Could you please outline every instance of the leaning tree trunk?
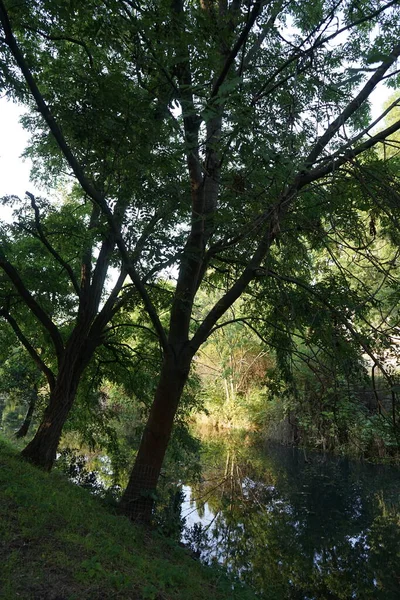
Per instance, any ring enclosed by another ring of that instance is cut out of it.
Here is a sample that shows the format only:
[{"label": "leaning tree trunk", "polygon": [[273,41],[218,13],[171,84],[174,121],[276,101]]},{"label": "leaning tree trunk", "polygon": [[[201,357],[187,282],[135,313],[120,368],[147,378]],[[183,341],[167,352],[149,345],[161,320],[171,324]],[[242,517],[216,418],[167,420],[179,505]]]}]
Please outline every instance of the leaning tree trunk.
[{"label": "leaning tree trunk", "polygon": [[133,469],[126,489],[121,499],[120,506],[123,513],[130,518],[145,523],[150,523],[154,501],[154,496],[171,433],[174,419],[182,393],[183,389],[188,377],[190,362],[187,357],[179,361],[170,355],[165,357],[162,368],[159,382],[148,420],[143,434]]},{"label": "leaning tree trunk", "polygon": [[43,418],[35,435],[31,441],[21,453],[24,459],[45,470],[50,471],[56,458],[56,454],[62,431],[75,399],[81,376],[93,353],[87,349],[83,350],[83,344],[79,344],[76,338],[76,343],[70,345],[64,356],[48,405],[44,413]]},{"label": "leaning tree trunk", "polygon": [[21,426],[15,433],[15,437],[18,439],[26,436],[28,432],[32,419],[36,404],[38,395],[38,389],[36,384],[33,390],[29,404],[28,410]]}]

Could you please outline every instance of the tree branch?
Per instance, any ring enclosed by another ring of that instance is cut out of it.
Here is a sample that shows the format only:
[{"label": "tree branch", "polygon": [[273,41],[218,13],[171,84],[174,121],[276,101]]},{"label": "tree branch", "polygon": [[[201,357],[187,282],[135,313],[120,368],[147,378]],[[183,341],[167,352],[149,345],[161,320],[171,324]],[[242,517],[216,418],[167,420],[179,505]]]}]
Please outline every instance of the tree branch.
[{"label": "tree branch", "polygon": [[51,392],[54,388],[55,384],[55,376],[51,370],[44,362],[26,337],[20,328],[18,324],[14,318],[4,309],[0,309],[0,315],[9,323],[18,339],[25,348],[39,369],[45,376],[48,382],[50,390]]},{"label": "tree branch", "polygon": [[135,323],[118,323],[116,324],[111,326],[104,330],[105,334],[118,328],[123,327],[130,327],[134,329],[140,329],[145,331],[156,337],[158,340],[158,337],[154,331],[148,327]]},{"label": "tree branch", "polygon": [[262,44],[266,37],[268,33],[271,29],[285,1],[281,0],[280,2],[273,7],[273,12],[266,24],[262,27],[262,31],[258,36],[255,42],[246,54],[243,60],[241,67],[241,71],[247,69],[257,52],[261,48]]},{"label": "tree branch", "polygon": [[314,147],[306,158],[305,163],[306,169],[313,165],[318,157],[340,128],[360,107],[368,98],[375,87],[381,81],[383,76],[386,72],[393,64],[400,55],[400,43],[393,49],[387,60],[382,62],[368,81],[357,95],[346,107],[340,114],[329,126],[321,137],[317,141]]},{"label": "tree branch", "polygon": [[118,295],[122,288],[127,275],[127,272],[125,268],[123,268],[120,273],[118,279],[113,288],[110,294],[101,310],[97,315],[92,325],[90,330],[90,334],[96,337],[101,334],[105,326],[113,315],[113,310],[117,301]]},{"label": "tree branch", "polygon": [[[311,54],[317,49],[331,41],[338,36],[346,31],[350,30],[356,26],[373,19],[386,10],[390,8],[394,5],[398,4],[398,0],[391,0],[390,2],[371,13],[349,24],[344,26],[336,31],[332,34],[322,38],[320,34],[312,45],[308,48],[303,50],[300,46],[297,52],[287,59],[268,79],[263,85],[259,92],[255,94],[251,105],[253,105],[267,93],[271,91],[268,87],[276,77],[294,62],[300,58]],[[301,46],[309,39],[309,35],[302,43]],[[276,89],[274,85],[272,89]],[[286,81],[289,78],[285,78]]]},{"label": "tree branch", "polygon": [[257,248],[248,264],[240,276],[227,292],[218,301],[210,311],[201,324],[192,338],[190,344],[195,353],[200,346],[209,336],[211,331],[219,319],[232,305],[239,297],[253,278],[257,269],[266,255],[272,242],[275,238],[275,232],[269,228],[264,234]]},{"label": "tree branch", "polygon": [[379,117],[372,122],[358,134],[338,150],[334,153],[327,157],[323,157],[315,162],[323,162],[333,159],[343,153],[344,149],[352,146],[364,136],[373,128],[394,108],[400,104],[400,96],[394,100],[380,115]]},{"label": "tree branch", "polygon": [[70,265],[65,261],[62,258],[54,248],[49,242],[46,237],[43,231],[40,220],[40,213],[34,195],[27,191],[26,190],[25,194],[29,197],[35,216],[35,223],[39,238],[43,244],[47,249],[50,253],[63,268],[68,274],[75,291],[79,298],[80,294],[80,288],[78,282],[72,269]]},{"label": "tree branch", "polygon": [[12,283],[25,304],[38,319],[43,326],[48,332],[53,342],[57,358],[60,361],[64,348],[63,341],[59,330],[44,310],[40,306],[25,286],[17,270],[6,259],[0,250],[0,266],[6,274]]},{"label": "tree branch", "polygon": [[297,278],[281,275],[271,270],[268,270],[267,274],[279,280],[288,282],[302,288],[303,289],[318,299],[322,304],[328,308],[345,327],[351,334],[354,339],[358,342],[365,353],[369,356],[372,361],[382,372],[388,382],[392,385],[392,379],[379,359],[375,357],[369,346],[364,341],[361,336],[355,329],[351,323],[345,318],[341,312],[331,305],[329,301],[325,298],[317,291],[310,286],[298,279]]},{"label": "tree branch", "polygon": [[384,141],[387,137],[400,130],[400,120],[380,132],[355,148],[347,150],[340,158],[340,155],[337,159],[331,160],[327,158],[328,162],[324,165],[311,169],[307,172],[303,172],[299,173],[296,179],[297,183],[297,190],[314,181],[334,171],[347,162],[379,143]]},{"label": "tree branch", "polygon": [[45,39],[52,41],[65,41],[81,46],[85,51],[88,57],[91,69],[94,65],[92,55],[86,43],[82,41],[72,37],[68,36],[56,35],[48,34],[38,29],[36,29],[24,23],[23,28],[37,34],[38,34]]},{"label": "tree branch", "polygon": [[257,18],[261,12],[262,8],[265,3],[265,0],[255,0],[253,7],[248,20],[242,32],[239,36],[227,58],[220,74],[216,80],[211,91],[210,100],[216,97],[223,83],[229,72],[231,67],[235,60],[241,48],[245,42]]}]

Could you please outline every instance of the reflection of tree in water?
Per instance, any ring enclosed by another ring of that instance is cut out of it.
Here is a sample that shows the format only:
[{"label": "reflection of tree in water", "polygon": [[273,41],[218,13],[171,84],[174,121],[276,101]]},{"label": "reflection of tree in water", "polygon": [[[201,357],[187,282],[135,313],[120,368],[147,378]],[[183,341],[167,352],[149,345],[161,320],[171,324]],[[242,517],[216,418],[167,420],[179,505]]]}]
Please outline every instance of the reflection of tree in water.
[{"label": "reflection of tree in water", "polygon": [[308,459],[300,452],[278,447],[268,449],[267,453],[258,451],[244,440],[230,436],[224,445],[219,441],[208,442],[205,457],[204,481],[192,487],[193,506],[204,516],[205,505],[213,514],[212,520],[203,527],[203,554],[228,566],[230,570],[255,587],[267,598],[304,600],[311,599],[398,599],[400,582],[400,506],[399,502],[400,476],[398,470],[324,458],[317,455]]}]

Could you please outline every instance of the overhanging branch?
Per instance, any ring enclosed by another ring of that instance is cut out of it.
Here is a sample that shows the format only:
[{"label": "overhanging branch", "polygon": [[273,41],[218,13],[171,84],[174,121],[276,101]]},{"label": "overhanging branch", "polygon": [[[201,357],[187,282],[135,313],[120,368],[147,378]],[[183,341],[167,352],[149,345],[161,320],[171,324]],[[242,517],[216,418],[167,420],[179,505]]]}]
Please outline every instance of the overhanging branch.
[{"label": "overhanging branch", "polygon": [[375,87],[382,79],[384,75],[395,62],[400,55],[400,43],[394,47],[387,60],[383,61],[358,94],[351,101],[332,123],[328,127],[323,135],[319,138],[311,151],[305,161],[306,168],[311,167],[327,145],[339,130],[360,107],[369,97]]},{"label": "overhanging branch", "polygon": [[256,0],[254,4],[248,20],[242,32],[239,36],[227,58],[221,72],[215,82],[211,91],[210,100],[214,99],[217,95],[230,70],[230,69],[236,58],[241,48],[245,42],[255,22],[261,11],[263,4],[265,4],[265,0]]},{"label": "overhanging branch", "polygon": [[325,298],[316,290],[304,282],[296,278],[287,276],[281,275],[271,270],[268,270],[268,274],[276,279],[290,283],[300,287],[316,298],[338,319],[350,333],[354,339],[358,342],[363,350],[380,370],[390,385],[392,385],[392,379],[380,360],[375,356],[369,347],[362,338],[362,337],[355,329],[348,319],[345,318],[341,312],[337,309]]},{"label": "overhanging branch", "polygon": [[381,142],[384,142],[386,138],[400,130],[400,120],[370,138],[358,146],[347,150],[340,156],[331,160],[328,157],[326,164],[320,166],[310,170],[301,172],[296,179],[297,191],[306,185],[324,177],[324,176],[333,172],[346,163]]},{"label": "overhanging branch", "polygon": [[48,332],[53,342],[58,361],[60,359],[64,349],[63,341],[60,332],[54,323],[44,310],[40,306],[32,295],[28,290],[22,280],[18,272],[11,263],[9,263],[0,251],[0,266],[6,274],[11,282],[26,305],[37,318],[43,326]]},{"label": "overhanging branch", "polygon": [[44,233],[40,220],[40,213],[34,195],[27,191],[26,194],[30,199],[32,208],[34,212],[36,229],[37,230],[39,239],[50,253],[63,268],[67,273],[78,297],[80,296],[80,289],[79,285],[72,268],[66,261],[64,261],[60,255],[50,243]]}]

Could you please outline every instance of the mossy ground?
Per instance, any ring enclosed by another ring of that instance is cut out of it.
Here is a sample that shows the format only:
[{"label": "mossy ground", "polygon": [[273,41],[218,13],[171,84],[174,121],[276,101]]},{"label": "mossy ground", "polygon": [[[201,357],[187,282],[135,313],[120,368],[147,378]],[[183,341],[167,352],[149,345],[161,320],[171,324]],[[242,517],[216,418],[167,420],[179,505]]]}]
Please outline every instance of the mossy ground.
[{"label": "mossy ground", "polygon": [[124,517],[116,515],[99,499],[69,482],[59,473],[46,474],[23,461],[8,444],[0,440],[0,600],[98,600],[102,599],[197,600],[249,600],[255,597],[249,589],[232,589],[232,583],[217,569],[209,568],[192,559],[184,548],[144,528],[134,525]]}]

